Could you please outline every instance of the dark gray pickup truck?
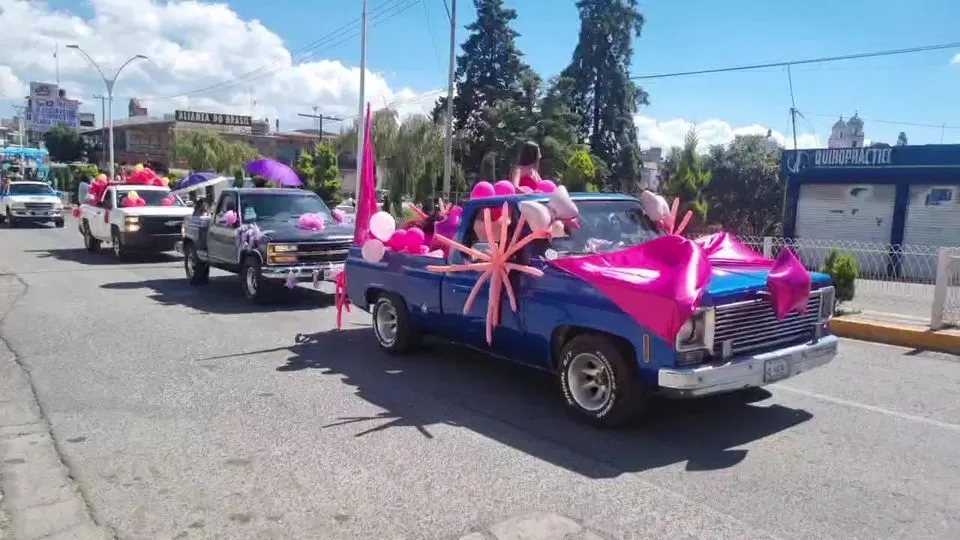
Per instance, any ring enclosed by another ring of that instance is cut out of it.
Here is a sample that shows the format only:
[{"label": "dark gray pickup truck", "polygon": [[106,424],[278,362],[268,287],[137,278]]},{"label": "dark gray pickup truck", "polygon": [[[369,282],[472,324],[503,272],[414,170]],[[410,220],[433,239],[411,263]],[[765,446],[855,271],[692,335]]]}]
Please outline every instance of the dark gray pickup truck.
[{"label": "dark gray pickup truck", "polygon": [[[342,269],[353,241],[353,225],[338,224],[333,220],[331,211],[317,195],[311,192],[297,189],[231,188],[221,192],[212,216],[195,216],[187,218],[178,250],[183,253],[186,276],[191,285],[202,285],[208,282],[211,266],[241,275],[243,293],[252,302],[266,301],[284,283],[331,281]],[[306,230],[297,226],[300,215],[316,213],[326,217],[323,230]]]}]

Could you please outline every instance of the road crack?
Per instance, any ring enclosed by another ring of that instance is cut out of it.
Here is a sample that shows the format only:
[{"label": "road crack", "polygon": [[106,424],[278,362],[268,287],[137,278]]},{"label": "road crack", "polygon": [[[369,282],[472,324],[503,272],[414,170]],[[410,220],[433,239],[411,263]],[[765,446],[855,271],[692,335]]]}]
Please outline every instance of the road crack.
[{"label": "road crack", "polygon": [[[30,286],[22,277],[15,273],[1,273],[0,277],[12,277],[20,286],[19,292],[13,296],[13,300],[0,316],[0,348],[8,350],[14,363],[21,370],[27,383],[30,398],[39,413],[39,417],[37,421],[24,424],[15,424],[5,427],[24,427],[28,425],[34,425],[41,429],[28,435],[41,435],[49,439],[57,458],[64,469],[67,480],[76,488],[77,496],[92,524],[99,528],[111,538],[117,538],[116,531],[98,517],[83,486],[76,475],[74,467],[65,456],[54,434],[51,422],[40,398],[30,370],[23,358],[12,344],[5,331],[5,324],[8,316],[29,293]],[[3,483],[0,481],[0,501],[6,502],[6,507],[10,508],[12,501],[5,501],[3,494]],[[2,520],[0,516],[0,527],[4,526]]]}]

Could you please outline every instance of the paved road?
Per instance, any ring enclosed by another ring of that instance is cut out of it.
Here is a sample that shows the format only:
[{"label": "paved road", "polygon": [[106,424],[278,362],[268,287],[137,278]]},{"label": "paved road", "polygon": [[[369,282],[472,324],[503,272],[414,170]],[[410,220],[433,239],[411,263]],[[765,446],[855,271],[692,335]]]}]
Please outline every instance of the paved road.
[{"label": "paved road", "polygon": [[[549,380],[439,343],[410,359],[392,359],[378,352],[363,313],[349,315],[344,331],[334,331],[331,297],[310,292],[270,308],[252,309],[240,299],[237,281],[224,275],[202,290],[187,287],[178,260],[165,257],[117,265],[108,254],[86,255],[71,222],[66,229],[0,230],[0,310],[5,348],[0,345],[0,384],[17,387],[0,395],[0,438],[6,499],[14,523],[38,508],[72,516],[71,526],[95,534],[83,517],[88,510],[107,536],[126,538],[247,538],[402,539],[510,538],[508,531],[539,530],[543,538],[722,538],[959,538],[960,532],[960,362],[956,358],[846,340],[834,364],[772,388],[768,398],[750,404],[734,397],[661,408],[656,418],[627,431],[601,432],[574,423],[564,415]],[[50,500],[27,504],[29,481],[55,483]],[[68,468],[42,475],[38,467],[57,467],[58,455]],[[35,415],[47,418],[56,445],[47,444],[48,428]],[[35,390],[41,408],[24,403]]]}]

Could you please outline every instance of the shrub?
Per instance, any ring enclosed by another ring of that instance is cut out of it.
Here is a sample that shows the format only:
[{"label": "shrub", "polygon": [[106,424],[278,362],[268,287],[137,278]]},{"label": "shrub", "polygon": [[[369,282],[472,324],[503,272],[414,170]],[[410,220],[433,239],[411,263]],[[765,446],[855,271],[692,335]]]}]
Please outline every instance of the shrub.
[{"label": "shrub", "polygon": [[824,264],[821,268],[821,272],[825,273],[831,276],[836,292],[836,304],[849,301],[854,298],[855,290],[855,282],[858,272],[857,260],[853,255],[835,250],[831,250],[826,257]]}]

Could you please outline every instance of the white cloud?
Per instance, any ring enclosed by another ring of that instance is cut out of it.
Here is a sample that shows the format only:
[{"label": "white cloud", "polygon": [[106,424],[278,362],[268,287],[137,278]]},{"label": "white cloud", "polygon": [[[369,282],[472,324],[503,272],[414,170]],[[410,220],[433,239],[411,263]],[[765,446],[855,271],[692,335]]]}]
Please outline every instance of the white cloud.
[{"label": "white cloud", "polygon": [[960,53],[959,53],[955,55],[952,60],[952,63],[959,64],[960,64]]},{"label": "white cloud", "polygon": [[[666,151],[673,147],[682,147],[686,135],[691,128],[695,128],[699,139],[698,149],[704,153],[711,145],[724,145],[729,143],[738,135],[767,135],[768,128],[758,124],[736,127],[722,120],[714,119],[696,123],[679,118],[665,121],[658,121],[653,118],[639,115],[634,117],[641,148],[660,147]],[[797,144],[798,148],[811,148],[824,147],[823,143],[815,133],[797,133]],[[789,141],[782,133],[772,129],[771,136],[780,146],[792,148],[792,136]]]},{"label": "white cloud", "polygon": [[16,100],[25,96],[28,90],[26,85],[22,82],[8,65],[0,65],[0,98],[7,99]]},{"label": "white cloud", "polygon": [[[310,111],[317,104],[325,115],[348,117],[356,116],[359,97],[359,69],[333,60],[294,55],[279,36],[256,20],[243,20],[225,3],[210,4],[189,0],[159,2],[152,0],[89,0],[94,14],[88,20],[67,11],[54,10],[44,2],[21,0],[0,0],[0,50],[4,51],[0,73],[0,89],[11,98],[22,91],[23,81],[53,82],[55,78],[54,49],[59,42],[61,85],[99,116],[100,108],[91,95],[104,92],[103,81],[81,53],[65,48],[65,44],[77,44],[98,61],[109,77],[129,57],[140,52],[150,60],[134,62],[125,68],[115,87],[116,111],[118,115],[129,97],[139,97],[153,116],[179,108],[239,114],[251,113],[251,96],[256,102],[254,117],[281,118],[281,126],[310,125],[310,119],[297,119],[297,113]],[[429,111],[440,92],[392,87],[383,75],[366,70],[366,97],[375,109],[390,103],[404,114]],[[209,91],[178,97],[195,90],[218,85]],[[242,76],[242,81],[226,82]]]}]

